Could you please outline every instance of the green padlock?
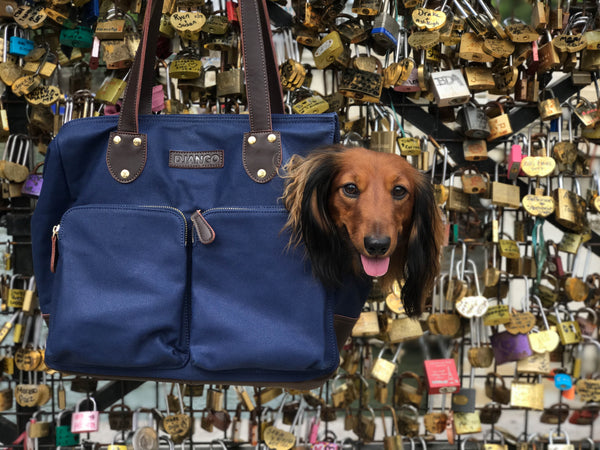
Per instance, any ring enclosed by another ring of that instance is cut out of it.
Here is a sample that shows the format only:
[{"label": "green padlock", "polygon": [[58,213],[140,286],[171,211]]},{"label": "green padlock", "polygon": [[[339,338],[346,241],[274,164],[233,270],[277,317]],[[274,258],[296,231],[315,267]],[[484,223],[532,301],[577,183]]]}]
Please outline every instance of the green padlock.
[{"label": "green padlock", "polygon": [[[70,420],[63,419],[63,417],[72,415],[73,410],[65,410],[60,412],[57,418],[57,423],[55,431],[56,435],[56,447],[70,447],[79,445],[80,439],[80,434],[75,434],[71,432]],[[61,422],[69,422],[65,424]]]}]

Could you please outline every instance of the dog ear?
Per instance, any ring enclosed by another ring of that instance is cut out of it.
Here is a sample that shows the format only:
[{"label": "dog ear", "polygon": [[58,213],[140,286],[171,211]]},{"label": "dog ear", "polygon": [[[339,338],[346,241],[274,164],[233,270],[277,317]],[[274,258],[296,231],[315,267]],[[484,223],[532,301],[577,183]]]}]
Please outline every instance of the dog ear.
[{"label": "dog ear", "polygon": [[442,240],[442,223],[439,209],[435,201],[431,183],[420,173],[415,180],[415,197],[412,220],[412,224],[407,246],[405,273],[405,283],[402,290],[402,295],[406,312],[410,316],[416,316],[421,314],[424,301],[431,291],[440,267],[440,255]]},{"label": "dog ear", "polygon": [[291,243],[296,246],[302,241],[310,258],[314,274],[326,285],[333,286],[341,284],[344,273],[351,270],[349,265],[352,258],[347,255],[347,247],[344,243],[341,236],[330,215],[329,208],[329,200],[331,192],[331,184],[338,170],[338,155],[345,150],[341,145],[314,150],[307,158],[294,157],[286,166],[286,185],[283,196],[284,204],[289,212],[288,221],[286,225],[292,233]]}]

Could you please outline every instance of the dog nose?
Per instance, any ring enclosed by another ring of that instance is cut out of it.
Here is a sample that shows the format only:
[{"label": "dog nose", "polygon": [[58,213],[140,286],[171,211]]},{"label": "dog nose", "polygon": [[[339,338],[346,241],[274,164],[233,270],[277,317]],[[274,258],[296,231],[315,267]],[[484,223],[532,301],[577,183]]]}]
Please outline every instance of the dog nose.
[{"label": "dog nose", "polygon": [[380,256],[385,254],[388,250],[390,246],[391,242],[391,237],[368,236],[364,238],[364,245],[367,252],[371,256]]}]

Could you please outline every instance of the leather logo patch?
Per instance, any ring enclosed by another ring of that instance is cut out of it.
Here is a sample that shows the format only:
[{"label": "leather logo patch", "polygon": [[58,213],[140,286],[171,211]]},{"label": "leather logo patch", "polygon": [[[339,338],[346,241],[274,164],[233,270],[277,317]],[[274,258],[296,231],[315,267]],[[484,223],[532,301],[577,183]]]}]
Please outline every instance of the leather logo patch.
[{"label": "leather logo patch", "polygon": [[202,151],[179,151],[171,150],[169,153],[169,167],[176,168],[196,169],[217,168],[222,168],[224,165],[224,150]]}]

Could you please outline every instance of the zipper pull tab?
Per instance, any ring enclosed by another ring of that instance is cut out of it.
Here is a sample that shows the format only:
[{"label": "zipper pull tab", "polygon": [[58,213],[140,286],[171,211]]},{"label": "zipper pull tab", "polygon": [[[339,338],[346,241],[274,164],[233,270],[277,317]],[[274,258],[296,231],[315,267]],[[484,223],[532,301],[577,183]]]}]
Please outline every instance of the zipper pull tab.
[{"label": "zipper pull tab", "polygon": [[213,242],[215,238],[215,233],[210,225],[202,215],[199,209],[192,214],[191,219],[197,234],[200,242],[204,244],[209,244]]},{"label": "zipper pull tab", "polygon": [[57,225],[53,227],[52,236],[51,256],[50,267],[51,273],[55,273],[56,269],[56,265],[58,260],[58,247],[57,249],[58,233],[61,225]]}]

